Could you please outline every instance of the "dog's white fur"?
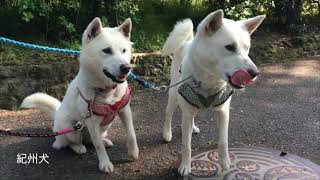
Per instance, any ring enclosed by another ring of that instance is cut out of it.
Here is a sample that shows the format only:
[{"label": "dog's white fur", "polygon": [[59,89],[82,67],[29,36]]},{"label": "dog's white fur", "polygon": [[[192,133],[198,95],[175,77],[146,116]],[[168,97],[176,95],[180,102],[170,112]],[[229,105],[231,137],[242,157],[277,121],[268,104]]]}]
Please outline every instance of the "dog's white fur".
[{"label": "dog's white fur", "polygon": [[[222,10],[217,10],[202,20],[198,27],[194,38],[192,21],[187,19],[177,23],[168,38],[163,48],[163,54],[171,56],[173,60],[171,68],[171,85],[186,78],[191,75],[197,80],[201,82],[201,87],[204,96],[209,96],[213,89],[219,90],[228,83],[231,75],[239,69],[249,70],[258,73],[258,69],[248,56],[250,45],[250,35],[258,27],[265,17],[264,15],[241,21],[234,21],[229,19],[225,19]],[[194,124],[194,118],[199,109],[191,105],[180,95],[177,92],[179,86],[175,86],[169,90],[169,95],[168,104],[166,109],[165,122],[163,130],[163,137],[165,141],[170,142],[172,137],[171,122],[173,113],[178,106],[182,109],[182,160],[178,170],[181,175],[187,175],[191,170],[191,138],[192,130],[199,134],[199,130]],[[226,170],[230,167],[230,161],[228,151],[228,133],[229,111],[231,96],[225,103],[215,108],[217,112],[217,121],[219,132],[219,141],[218,150],[221,167]],[[234,52],[227,49],[226,46],[231,44],[237,49]],[[181,67],[181,74],[178,72]]]},{"label": "dog's white fur", "polygon": [[[121,75],[120,66],[124,64],[129,65],[131,54],[131,49],[130,34],[132,27],[132,23],[130,19],[125,20],[120,26],[112,28],[103,28],[99,18],[95,18],[88,26],[83,35],[80,59],[80,68],[78,74],[69,86],[62,102],[48,95],[41,93],[36,93],[25,98],[21,106],[23,108],[37,108],[49,113],[54,120],[54,125],[53,130],[58,131],[62,129],[72,127],[77,121],[81,121],[86,115],[87,111],[87,103],[79,96],[78,87],[87,99],[93,99],[96,92],[95,88],[105,89],[96,95],[96,102],[113,104],[121,99],[125,93],[128,86],[127,82],[117,83],[106,77],[103,71],[106,70],[115,76]],[[113,166],[106,152],[105,145],[112,145],[111,141],[105,137],[111,124],[106,127],[99,127],[103,117],[93,115],[85,120],[85,125],[88,129],[92,142],[96,150],[99,162],[99,170],[109,173],[113,171]],[[127,133],[127,142],[128,154],[130,158],[137,159],[139,153],[133,123],[131,109],[129,103],[118,112]],[[86,153],[86,148],[82,143],[82,135],[80,131],[76,131],[62,136],[57,136],[53,146],[56,150],[69,146],[75,152],[79,154]],[[112,54],[102,51],[106,48],[111,48]]]}]

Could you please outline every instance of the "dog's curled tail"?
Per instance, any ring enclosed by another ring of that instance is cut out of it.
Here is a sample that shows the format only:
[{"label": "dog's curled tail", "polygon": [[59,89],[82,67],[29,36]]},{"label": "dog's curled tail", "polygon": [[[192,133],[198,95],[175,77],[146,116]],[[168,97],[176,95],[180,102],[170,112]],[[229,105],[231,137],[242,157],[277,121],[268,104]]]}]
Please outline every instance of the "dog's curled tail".
[{"label": "dog's curled tail", "polygon": [[52,119],[54,119],[55,112],[57,111],[61,104],[61,102],[57,99],[53,97],[43,93],[35,93],[25,98],[22,103],[20,107],[21,108],[35,108],[40,110],[49,114]]},{"label": "dog's curled tail", "polygon": [[180,52],[182,47],[186,41],[192,40],[194,36],[193,31],[193,24],[191,20],[192,19],[184,19],[184,20],[177,22],[177,23],[174,27],[173,31],[169,34],[169,36],[166,41],[163,47],[162,52],[163,55],[175,55],[175,54]]}]

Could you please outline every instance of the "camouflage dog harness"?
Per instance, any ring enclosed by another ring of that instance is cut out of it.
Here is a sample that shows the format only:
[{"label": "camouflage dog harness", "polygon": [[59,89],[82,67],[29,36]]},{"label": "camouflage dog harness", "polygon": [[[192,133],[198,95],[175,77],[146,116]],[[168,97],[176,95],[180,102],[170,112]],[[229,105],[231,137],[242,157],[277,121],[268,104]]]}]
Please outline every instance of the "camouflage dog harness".
[{"label": "camouflage dog harness", "polygon": [[199,86],[194,85],[194,83],[187,83],[189,82],[182,84],[178,89],[178,93],[190,104],[198,108],[199,109],[207,108],[211,106],[215,107],[221,105],[228,100],[229,97],[234,93],[234,89],[229,85],[225,86],[216,93],[207,97],[206,97],[199,93]]}]

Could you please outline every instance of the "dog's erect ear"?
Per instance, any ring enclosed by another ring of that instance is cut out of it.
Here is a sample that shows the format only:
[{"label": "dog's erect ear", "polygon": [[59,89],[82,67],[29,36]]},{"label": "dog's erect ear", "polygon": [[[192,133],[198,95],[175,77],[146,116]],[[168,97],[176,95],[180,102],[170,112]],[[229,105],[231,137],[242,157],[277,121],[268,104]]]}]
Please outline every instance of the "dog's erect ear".
[{"label": "dog's erect ear", "polygon": [[132,22],[130,18],[127,19],[118,27],[120,32],[127,38],[129,39],[130,37],[131,32],[132,28]]},{"label": "dog's erect ear", "polygon": [[102,24],[99,18],[97,17],[93,19],[93,20],[88,26],[85,31],[83,36],[83,40],[85,40],[87,42],[91,41],[93,39],[97,36],[102,32]]},{"label": "dog's erect ear", "polygon": [[263,15],[260,15],[258,16],[244,20],[239,21],[244,24],[245,28],[248,30],[249,34],[252,34],[262,22],[265,18],[267,16]]},{"label": "dog's erect ear", "polygon": [[223,22],[224,14],[222,10],[221,9],[216,11],[215,11],[210,14],[200,23],[198,28],[198,32],[202,32],[211,36],[212,35],[222,26]]}]

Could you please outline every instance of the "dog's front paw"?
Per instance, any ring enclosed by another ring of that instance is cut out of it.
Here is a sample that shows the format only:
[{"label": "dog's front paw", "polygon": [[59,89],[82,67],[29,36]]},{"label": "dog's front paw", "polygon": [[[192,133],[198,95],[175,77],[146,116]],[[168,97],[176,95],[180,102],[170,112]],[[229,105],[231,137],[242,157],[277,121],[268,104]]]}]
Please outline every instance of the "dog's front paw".
[{"label": "dog's front paw", "polygon": [[225,171],[229,170],[231,162],[229,157],[224,157],[226,158],[220,158],[220,166],[221,166],[223,171]]},{"label": "dog's front paw", "polygon": [[199,134],[200,133],[200,129],[196,126],[194,124],[193,128],[193,132],[192,130],[193,134]]},{"label": "dog's front paw", "polygon": [[102,140],[105,146],[108,147],[112,147],[113,146],[113,142],[109,139],[105,137],[106,138],[102,138]]},{"label": "dog's front paw", "polygon": [[66,147],[67,145],[60,142],[61,141],[56,140],[53,144],[52,147],[57,150],[61,150],[59,149]]},{"label": "dog's front paw", "polygon": [[170,131],[165,131],[164,129],[163,134],[163,138],[165,142],[170,142],[172,138],[172,132]]},{"label": "dog's front paw", "polygon": [[99,165],[99,170],[106,173],[110,173],[113,172],[114,166],[113,168],[113,164],[109,161],[111,160],[105,160],[107,161],[100,162]]},{"label": "dog's front paw", "polygon": [[137,160],[138,159],[139,151],[138,147],[133,147],[135,148],[130,149],[132,148],[128,149],[128,155],[129,159],[133,160]]},{"label": "dog's front paw", "polygon": [[86,147],[84,145],[80,144],[69,144],[69,146],[75,153],[79,154],[83,154],[87,152],[86,149]]},{"label": "dog's front paw", "polygon": [[181,162],[180,166],[178,170],[178,171],[181,176],[187,176],[191,171],[191,164],[192,163],[188,162],[187,163]]}]

